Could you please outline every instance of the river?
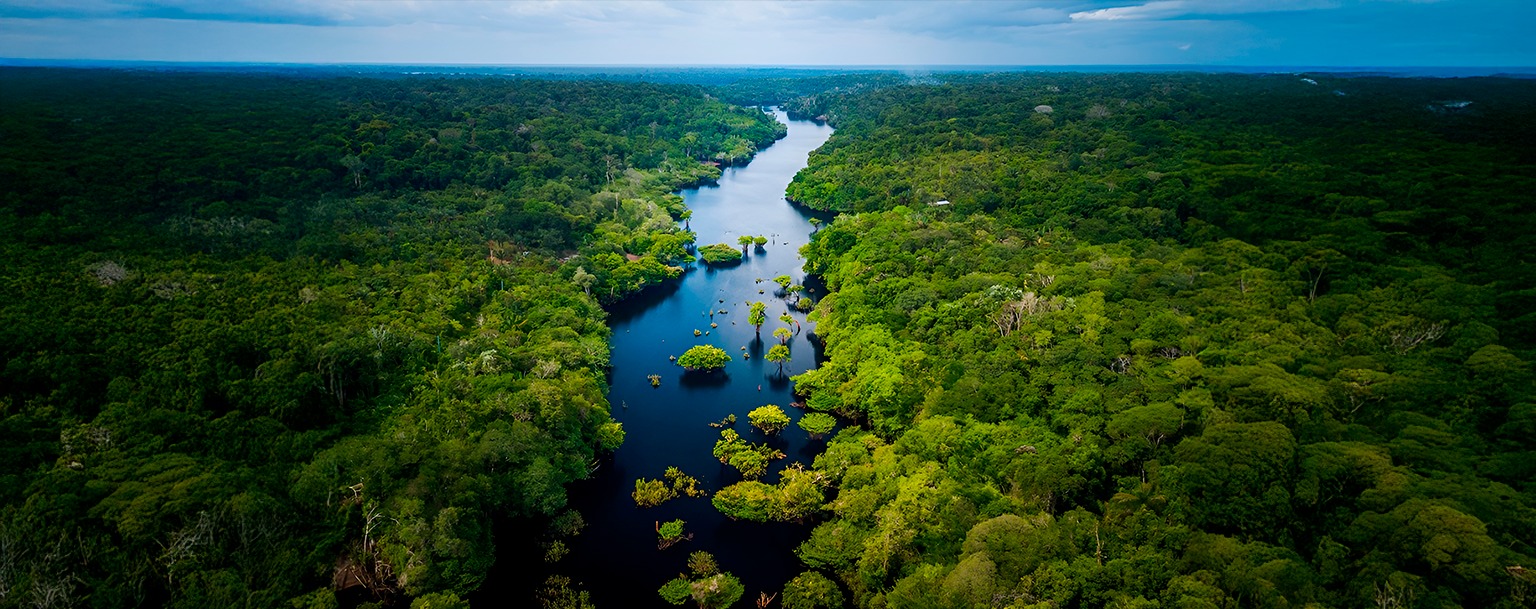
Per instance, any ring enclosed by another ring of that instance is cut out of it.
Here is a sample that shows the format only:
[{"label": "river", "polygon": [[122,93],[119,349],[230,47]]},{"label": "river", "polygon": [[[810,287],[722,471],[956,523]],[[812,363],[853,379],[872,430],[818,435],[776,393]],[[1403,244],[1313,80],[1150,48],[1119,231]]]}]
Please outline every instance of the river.
[{"label": "river", "polygon": [[[734,245],[740,235],[764,235],[771,239],[762,251],[752,247],[741,264],[719,269],[700,265],[680,279],[625,301],[610,309],[611,345],[610,403],[613,416],[627,431],[626,441],[591,479],[571,486],[571,505],[583,515],[588,526],[568,543],[571,553],[548,570],[584,584],[598,608],[669,607],[655,591],[683,571],[689,552],[703,550],[714,554],[721,569],[737,576],[747,590],[737,606],[751,606],[760,591],[776,594],[802,567],[792,550],[809,533],[806,525],[730,521],[716,511],[707,497],[681,497],[654,508],[638,508],[631,497],[636,478],[660,479],[668,466],[677,466],[712,492],[742,479],[710,454],[721,431],[708,425],[734,413],[738,420],[734,427],[748,441],[768,443],[786,454],[761,481],[773,484],[780,469],[797,460],[807,466],[825,444],[792,425],[776,437],[766,438],[747,423],[747,412],[763,404],[778,404],[797,422],[803,411],[789,406],[792,399],[789,377],[815,366],[815,350],[808,337],[814,326],[775,292],[774,276],[791,275],[797,284],[805,280],[798,249],[809,240],[812,212],[784,200],[786,186],[833,129],[810,121],[791,121],[782,111],[774,111],[775,118],[789,125],[787,136],[757,154],[748,166],[726,168],[717,185],[682,191],[700,245],[724,242]],[[686,373],[668,359],[698,344],[710,344],[725,350],[735,358],[725,368],[710,374]],[[763,358],[786,310],[801,323],[802,331],[789,342],[793,359],[780,369]],[[657,548],[656,523],[683,518],[693,538],[661,551]],[[516,575],[506,572],[512,565],[498,564],[486,586],[495,589],[528,577],[521,567]],[[764,301],[769,315],[759,338],[747,318],[750,301]],[[652,387],[648,375],[661,374],[661,386]],[[509,548],[502,557],[521,554]]]}]

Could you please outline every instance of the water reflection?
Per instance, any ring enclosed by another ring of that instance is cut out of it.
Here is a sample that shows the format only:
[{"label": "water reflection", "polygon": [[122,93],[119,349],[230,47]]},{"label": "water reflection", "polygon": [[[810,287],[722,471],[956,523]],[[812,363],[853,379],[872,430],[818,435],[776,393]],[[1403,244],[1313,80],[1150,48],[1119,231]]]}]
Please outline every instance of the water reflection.
[{"label": "water reflection", "polygon": [[[690,270],[681,280],[653,288],[612,308],[608,321],[613,330],[609,400],[628,435],[625,443],[594,477],[571,488],[571,505],[580,510],[589,526],[569,543],[571,554],[548,570],[522,570],[503,562],[493,573],[480,598],[503,601],[491,590],[546,575],[553,572],[582,581],[598,607],[668,607],[655,590],[684,570],[688,553],[701,549],[713,553],[722,569],[738,575],[746,589],[744,604],[761,592],[778,593],[783,583],[803,569],[792,550],[808,533],[810,524],[736,522],[719,515],[706,498],[678,498],[656,508],[638,508],[630,496],[636,477],[659,478],[668,466],[678,466],[711,492],[742,479],[710,454],[721,430],[708,425],[735,413],[735,430],[751,442],[766,442],[787,453],[762,480],[773,484],[782,468],[796,461],[807,464],[824,445],[793,425],[771,438],[748,426],[746,413],[758,406],[777,403],[796,421],[803,412],[789,406],[794,400],[790,377],[811,368],[819,359],[819,346],[811,341],[814,327],[778,290],[772,279],[785,274],[815,290],[812,299],[825,293],[824,286],[805,277],[797,251],[811,235],[810,217],[831,218],[786,202],[782,193],[811,150],[821,145],[832,132],[829,127],[776,115],[791,126],[786,137],[761,153],[749,166],[725,168],[718,185],[682,192],[693,214],[689,224],[701,244],[734,243],[741,235],[764,235],[771,241],[761,252],[753,247],[738,265]],[[711,373],[684,372],[667,359],[701,343],[717,346],[734,357],[725,369]],[[771,335],[786,311],[801,328],[788,342],[793,358],[782,367],[765,360],[766,351],[779,341]],[[695,538],[658,551],[655,524],[681,518]],[[751,301],[766,304],[767,320],[759,333],[747,320]],[[652,387],[647,376],[661,375],[661,387]]]}]

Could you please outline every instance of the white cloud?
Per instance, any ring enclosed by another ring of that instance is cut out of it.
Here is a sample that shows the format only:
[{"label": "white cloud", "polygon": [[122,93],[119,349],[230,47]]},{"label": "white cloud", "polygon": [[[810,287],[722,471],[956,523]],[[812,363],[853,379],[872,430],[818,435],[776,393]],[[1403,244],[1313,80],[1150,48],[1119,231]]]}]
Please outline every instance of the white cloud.
[{"label": "white cloud", "polygon": [[1191,16],[1216,16],[1311,10],[1335,8],[1341,5],[1339,0],[1156,0],[1137,5],[1121,6],[1072,12],[1069,17],[1074,21],[1106,21],[1170,19]]}]

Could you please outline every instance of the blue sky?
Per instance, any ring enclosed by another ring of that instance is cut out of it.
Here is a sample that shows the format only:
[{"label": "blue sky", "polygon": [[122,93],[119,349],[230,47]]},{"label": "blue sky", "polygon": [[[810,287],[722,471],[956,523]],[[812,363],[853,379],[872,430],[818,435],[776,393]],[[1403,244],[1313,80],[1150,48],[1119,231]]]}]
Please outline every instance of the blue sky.
[{"label": "blue sky", "polygon": [[1356,66],[1536,66],[1536,0],[1124,0],[838,1],[750,2],[551,0],[514,2],[419,0],[0,0],[0,58],[306,63],[874,65],[1025,65],[1156,64]]}]

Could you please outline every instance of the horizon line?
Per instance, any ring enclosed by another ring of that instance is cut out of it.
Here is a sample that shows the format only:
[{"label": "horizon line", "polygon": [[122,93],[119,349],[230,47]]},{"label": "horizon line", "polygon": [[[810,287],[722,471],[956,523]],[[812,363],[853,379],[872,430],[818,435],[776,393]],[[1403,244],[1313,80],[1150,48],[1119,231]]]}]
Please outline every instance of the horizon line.
[{"label": "horizon line", "polygon": [[0,57],[0,66],[14,66],[30,64],[145,64],[181,66],[269,66],[292,67],[421,67],[444,68],[460,67],[475,68],[611,68],[634,69],[655,68],[678,69],[789,69],[816,70],[848,69],[865,70],[952,69],[1102,68],[1111,67],[1163,68],[1226,68],[1230,69],[1303,68],[1334,70],[1359,69],[1513,70],[1536,71],[1536,65],[1412,64],[1286,64],[1120,63],[965,64],[961,63],[908,64],[751,64],[621,63],[485,63],[463,62],[318,62],[218,60],[196,61],[142,59],[44,58]]}]

